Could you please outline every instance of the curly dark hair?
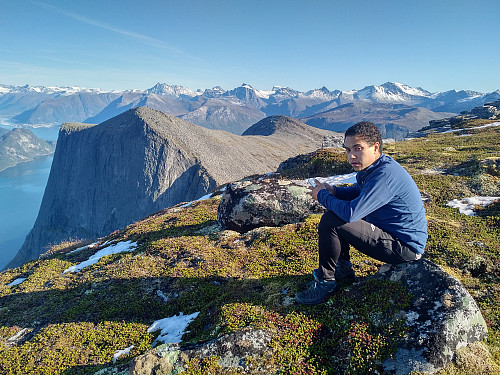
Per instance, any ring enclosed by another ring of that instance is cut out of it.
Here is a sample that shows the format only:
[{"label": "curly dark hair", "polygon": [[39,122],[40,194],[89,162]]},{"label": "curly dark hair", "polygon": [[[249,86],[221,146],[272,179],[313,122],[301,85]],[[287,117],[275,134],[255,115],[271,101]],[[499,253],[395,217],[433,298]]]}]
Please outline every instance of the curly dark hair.
[{"label": "curly dark hair", "polygon": [[374,123],[366,121],[362,121],[355,124],[350,127],[346,130],[344,139],[348,136],[359,136],[363,137],[364,141],[368,143],[370,146],[379,141],[380,147],[380,152],[382,152],[382,145],[383,147],[382,137],[381,133],[379,129]]}]

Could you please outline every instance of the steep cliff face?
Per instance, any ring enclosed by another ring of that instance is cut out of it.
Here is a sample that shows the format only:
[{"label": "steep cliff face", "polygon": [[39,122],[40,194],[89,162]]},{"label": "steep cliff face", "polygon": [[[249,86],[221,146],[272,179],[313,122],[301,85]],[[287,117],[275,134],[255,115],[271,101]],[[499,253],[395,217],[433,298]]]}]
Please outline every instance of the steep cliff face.
[{"label": "steep cliff face", "polygon": [[304,137],[298,132],[287,133],[282,131],[264,136],[238,136],[223,131],[206,129],[180,119],[146,107],[140,107],[126,112],[99,125],[77,124],[64,124],[60,132],[51,172],[36,222],[18,253],[7,267],[15,267],[31,259],[35,259],[51,245],[69,239],[92,239],[112,232],[155,212],[183,201],[193,200],[213,190],[217,185],[243,178],[249,175],[274,171],[281,161],[297,154],[314,150],[320,147],[324,137],[335,133],[309,127],[303,123]]}]

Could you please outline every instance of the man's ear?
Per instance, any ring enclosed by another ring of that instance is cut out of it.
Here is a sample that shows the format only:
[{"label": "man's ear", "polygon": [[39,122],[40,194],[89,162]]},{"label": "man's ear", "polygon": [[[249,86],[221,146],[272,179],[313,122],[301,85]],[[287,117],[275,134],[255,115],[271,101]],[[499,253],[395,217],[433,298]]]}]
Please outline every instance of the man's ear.
[{"label": "man's ear", "polygon": [[379,153],[380,155],[381,153],[380,146],[380,142],[375,142],[374,145],[374,151]]}]

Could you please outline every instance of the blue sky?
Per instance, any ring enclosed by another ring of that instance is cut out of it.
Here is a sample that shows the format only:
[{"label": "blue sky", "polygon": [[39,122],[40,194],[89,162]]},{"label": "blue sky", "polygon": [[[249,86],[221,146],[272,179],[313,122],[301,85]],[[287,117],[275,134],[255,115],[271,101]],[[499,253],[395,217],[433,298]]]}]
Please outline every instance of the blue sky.
[{"label": "blue sky", "polygon": [[80,86],[110,90],[146,89],[158,82],[181,85],[197,90],[219,85],[229,90],[245,82],[258,89],[269,90],[275,85],[287,86],[303,91],[325,86],[329,89],[349,90],[390,81],[423,88],[432,92],[461,89],[489,92],[500,89],[500,51],[498,44],[500,0],[423,0],[419,1],[345,0],[264,0],[245,1],[231,0],[146,0],[142,1],[70,0],[0,0],[0,83],[13,85]]}]

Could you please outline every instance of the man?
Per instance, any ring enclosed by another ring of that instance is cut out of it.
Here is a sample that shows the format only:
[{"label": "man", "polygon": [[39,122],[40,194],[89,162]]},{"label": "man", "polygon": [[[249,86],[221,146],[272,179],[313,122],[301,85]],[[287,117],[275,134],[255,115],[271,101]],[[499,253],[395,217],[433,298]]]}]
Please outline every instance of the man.
[{"label": "man", "polygon": [[357,173],[356,184],[348,187],[333,187],[315,180],[316,186],[311,188],[310,195],[328,210],[323,214],[318,227],[319,243],[319,267],[313,271],[314,280],[306,289],[295,296],[297,303],[313,305],[323,302],[337,289],[337,280],[354,280],[355,276],[350,259],[349,244],[368,256],[387,263],[394,264],[420,259],[424,251],[427,239],[427,224],[425,212],[419,191],[411,176],[392,158],[382,153],[382,139],[380,131],[375,124],[368,122],[361,122],[352,126],[345,132],[344,145],[349,162]]}]

